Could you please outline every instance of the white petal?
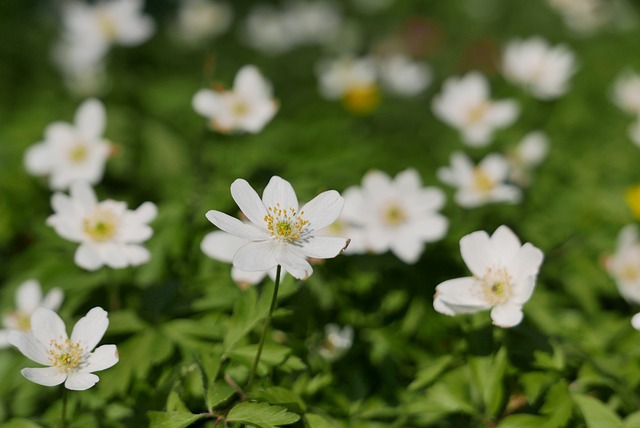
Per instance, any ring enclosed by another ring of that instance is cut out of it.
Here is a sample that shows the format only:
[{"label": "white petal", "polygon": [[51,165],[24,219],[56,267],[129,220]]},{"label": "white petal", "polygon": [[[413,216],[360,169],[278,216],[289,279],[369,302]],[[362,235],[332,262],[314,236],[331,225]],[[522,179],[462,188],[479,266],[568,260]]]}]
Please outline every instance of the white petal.
[{"label": "white petal", "polygon": [[257,68],[252,65],[244,65],[237,73],[234,79],[233,91],[243,97],[254,99],[255,98],[269,98],[271,95],[271,88],[268,82],[263,77]]},{"label": "white petal", "polygon": [[128,266],[128,261],[125,253],[123,250],[124,245],[114,243],[110,242],[105,242],[97,245],[101,257],[105,264],[110,267],[116,269],[124,268]]},{"label": "white petal", "polygon": [[146,263],[151,259],[151,254],[148,249],[142,246],[138,245],[126,245],[121,247],[121,250],[125,256],[129,265],[134,266],[138,266],[142,264]]},{"label": "white petal", "polygon": [[34,336],[44,347],[48,346],[51,340],[63,341],[67,339],[67,334],[65,324],[58,314],[49,309],[40,307],[35,310],[31,317],[31,329]]},{"label": "white petal", "polygon": [[76,181],[70,185],[70,195],[74,202],[79,203],[86,213],[87,212],[93,209],[97,203],[97,199],[95,193],[93,189],[89,183],[85,181]]},{"label": "white petal", "polygon": [[330,190],[321,193],[306,204],[301,208],[300,213],[303,219],[309,222],[308,226],[309,230],[313,231],[322,229],[333,223],[340,215],[344,206],[344,200],[336,190]]},{"label": "white petal", "polygon": [[407,264],[413,264],[417,262],[424,249],[424,244],[422,240],[413,235],[405,234],[402,236],[398,236],[393,240],[391,241],[390,246],[391,251],[402,261]]},{"label": "white petal", "polygon": [[16,306],[19,311],[30,314],[41,304],[42,296],[40,283],[36,280],[30,279],[21,284],[18,288],[16,294]]},{"label": "white petal", "polygon": [[306,279],[312,274],[313,270],[311,266],[307,261],[303,254],[290,245],[284,245],[280,250],[276,252],[275,256],[277,264],[279,264],[294,277],[298,279]]},{"label": "white petal", "polygon": [[106,124],[106,113],[103,103],[96,99],[88,99],[79,106],[75,116],[75,125],[83,136],[90,139],[97,139],[103,134]]},{"label": "white petal", "polygon": [[506,302],[496,306],[491,310],[491,317],[494,324],[500,327],[506,328],[515,326],[521,322],[523,318],[522,306],[511,302]]},{"label": "white petal", "polygon": [[228,263],[232,263],[235,254],[239,248],[248,243],[246,239],[221,231],[207,233],[201,243],[201,250],[209,257],[213,259]]},{"label": "white petal", "polygon": [[640,313],[638,313],[633,316],[631,320],[631,323],[634,329],[639,330],[640,330]]},{"label": "white petal", "polygon": [[93,307],[85,316],[78,320],[73,329],[71,336],[72,341],[81,343],[81,346],[84,352],[89,352],[95,348],[104,335],[109,324],[108,315],[106,311],[100,307]]},{"label": "white petal", "polygon": [[158,212],[157,207],[154,203],[150,202],[146,202],[142,204],[136,209],[128,214],[138,223],[142,223],[145,224],[150,222],[156,218]]},{"label": "white petal", "polygon": [[463,277],[444,281],[437,286],[434,301],[434,308],[438,311],[449,315],[473,312],[481,310],[487,309],[491,306],[484,300],[482,293],[481,286],[473,277]]},{"label": "white petal", "polygon": [[297,212],[299,207],[296,194],[293,188],[289,182],[277,176],[273,176],[265,188],[263,194],[262,200],[266,208],[275,207],[279,204],[282,209],[288,210],[292,207]]},{"label": "white petal", "polygon": [[501,265],[506,267],[521,248],[521,243],[519,239],[509,227],[502,225],[496,229],[490,239],[492,248],[496,258],[495,261]]},{"label": "white petal", "polygon": [[67,378],[67,374],[55,367],[48,367],[44,368],[25,368],[21,370],[21,372],[25,378],[37,384],[45,386],[54,386],[63,383]]},{"label": "white petal", "polygon": [[101,257],[100,253],[95,245],[88,243],[82,243],[77,249],[74,257],[74,261],[78,266],[90,271],[94,271],[98,269],[104,265],[104,262]]},{"label": "white petal", "polygon": [[330,236],[311,236],[301,244],[302,253],[307,257],[326,259],[334,257],[338,255],[345,249],[348,244],[349,240],[345,238]]},{"label": "white petal", "polygon": [[272,240],[265,240],[267,241],[250,242],[239,248],[234,256],[233,265],[238,268],[247,271],[266,271],[276,266],[277,264],[275,257],[275,246],[282,245]]},{"label": "white petal", "polygon": [[533,275],[519,279],[513,286],[511,292],[511,296],[509,300],[515,304],[522,305],[527,302],[530,298],[534,290],[536,281],[536,277]]},{"label": "white petal", "polygon": [[466,265],[474,276],[478,277],[483,277],[487,268],[494,263],[494,258],[491,249],[489,235],[484,231],[477,231],[460,238],[460,247],[461,255]]},{"label": "white petal", "polygon": [[192,100],[192,105],[195,111],[201,115],[209,118],[213,116],[217,111],[219,107],[220,98],[215,92],[209,89],[200,89],[194,96]]},{"label": "white petal", "polygon": [[410,225],[409,231],[426,242],[433,242],[442,239],[447,232],[449,223],[447,218],[438,214],[433,214],[412,222]]},{"label": "white petal", "polygon": [[54,165],[54,159],[50,149],[46,144],[40,143],[29,147],[25,155],[24,162],[25,167],[28,173],[34,175],[44,175],[50,173]]},{"label": "white petal", "polygon": [[245,179],[236,179],[231,186],[231,193],[234,200],[243,213],[251,222],[260,227],[264,227],[265,223],[264,218],[269,214],[262,201],[255,191]]},{"label": "white petal", "polygon": [[33,336],[32,334],[14,330],[9,332],[7,340],[10,344],[18,348],[21,353],[33,361],[43,365],[52,365],[49,356],[48,349]]},{"label": "white petal", "polygon": [[118,351],[116,345],[102,345],[94,350],[87,359],[87,365],[83,367],[82,372],[92,372],[104,370],[113,366],[119,361]]},{"label": "white petal", "polygon": [[96,384],[99,380],[98,376],[91,373],[79,372],[70,372],[65,383],[65,387],[70,390],[75,390],[79,391],[86,390],[90,388]]},{"label": "white petal", "polygon": [[257,271],[251,272],[242,270],[237,268],[234,265],[231,270],[231,276],[233,280],[236,284],[243,285],[254,285],[260,283],[266,276],[268,271]]},{"label": "white petal", "polygon": [[206,213],[206,218],[217,227],[230,234],[244,238],[248,240],[264,240],[269,238],[269,234],[264,230],[260,229],[252,224],[246,224],[239,220],[224,213],[215,210],[211,210]]},{"label": "white petal", "polygon": [[58,310],[64,298],[64,294],[62,290],[56,287],[51,289],[45,296],[41,303],[42,307],[50,309],[54,311]]},{"label": "white petal", "polygon": [[507,267],[515,282],[518,282],[527,277],[532,276],[536,276],[542,263],[544,256],[541,250],[529,243],[525,243],[517,252]]}]

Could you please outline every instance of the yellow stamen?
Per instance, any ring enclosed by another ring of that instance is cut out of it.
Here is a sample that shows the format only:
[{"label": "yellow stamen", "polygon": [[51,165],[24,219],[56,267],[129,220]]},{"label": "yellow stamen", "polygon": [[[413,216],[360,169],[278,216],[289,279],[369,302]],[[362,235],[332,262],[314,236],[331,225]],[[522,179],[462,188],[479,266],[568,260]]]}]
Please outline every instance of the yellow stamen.
[{"label": "yellow stamen", "polygon": [[486,301],[492,305],[500,304],[508,300],[511,294],[511,287],[512,279],[508,272],[505,268],[494,268],[490,267],[486,271],[485,275],[481,278],[483,290],[483,295]]},{"label": "yellow stamen", "polygon": [[83,221],[83,232],[95,241],[102,242],[110,240],[117,232],[118,226],[118,219],[111,209],[98,207],[88,216]]},{"label": "yellow stamen", "polygon": [[476,167],[473,171],[474,186],[477,191],[482,192],[486,192],[490,191],[495,188],[496,182],[490,177],[488,175],[482,168]]},{"label": "yellow stamen", "polygon": [[480,122],[484,119],[489,108],[491,104],[488,102],[484,102],[472,108],[468,111],[468,124],[476,124]]},{"label": "yellow stamen", "polygon": [[380,99],[378,87],[375,84],[356,86],[347,90],[343,96],[343,104],[348,111],[355,114],[360,114],[364,115],[369,114],[375,110],[379,104]]},{"label": "yellow stamen", "polygon": [[284,241],[292,243],[300,239],[306,231],[305,229],[309,222],[303,219],[304,211],[302,211],[298,214],[294,208],[285,209],[281,208],[279,203],[275,205],[277,206],[268,208],[269,214],[264,217],[267,227],[270,232],[272,237],[284,242]]},{"label": "yellow stamen", "polygon": [[396,203],[392,203],[386,207],[383,216],[384,223],[390,226],[397,226],[406,222],[407,216],[404,210],[400,205]]},{"label": "yellow stamen", "polygon": [[640,220],[640,185],[633,185],[635,186],[628,187],[625,192],[625,200],[631,211],[633,216],[636,220]]},{"label": "yellow stamen", "polygon": [[88,155],[88,151],[86,146],[82,143],[77,143],[69,152],[69,158],[72,163],[81,163],[86,159]]},{"label": "yellow stamen", "polygon": [[68,338],[62,341],[51,340],[49,348],[49,357],[52,362],[54,367],[57,367],[61,370],[68,372],[76,368],[81,362],[83,354],[83,350],[79,342],[74,342]]}]

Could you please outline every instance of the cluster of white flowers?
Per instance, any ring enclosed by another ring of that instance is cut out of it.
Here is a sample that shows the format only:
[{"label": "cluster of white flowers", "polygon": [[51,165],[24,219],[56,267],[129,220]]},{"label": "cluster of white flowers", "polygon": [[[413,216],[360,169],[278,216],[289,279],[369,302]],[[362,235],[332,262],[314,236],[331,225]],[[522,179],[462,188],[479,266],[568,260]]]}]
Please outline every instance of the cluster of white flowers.
[{"label": "cluster of white flowers", "polygon": [[239,70],[235,77],[232,90],[224,90],[201,89],[193,97],[192,104],[195,111],[208,119],[211,128],[222,133],[242,132],[259,133],[278,111],[278,103],[272,96],[272,89],[270,83],[264,78],[256,67],[252,65],[246,65]]},{"label": "cluster of white flowers", "polygon": [[208,0],[184,0],[180,2],[180,6],[178,11],[176,24],[178,37],[188,44],[197,44],[218,36],[227,31],[231,24],[233,16],[233,11],[228,3]]},{"label": "cluster of white flowers", "polygon": [[640,75],[631,70],[626,70],[617,77],[614,83],[611,93],[611,97],[614,103],[624,112],[632,116],[636,119],[629,128],[629,136],[634,144],[640,146]]}]

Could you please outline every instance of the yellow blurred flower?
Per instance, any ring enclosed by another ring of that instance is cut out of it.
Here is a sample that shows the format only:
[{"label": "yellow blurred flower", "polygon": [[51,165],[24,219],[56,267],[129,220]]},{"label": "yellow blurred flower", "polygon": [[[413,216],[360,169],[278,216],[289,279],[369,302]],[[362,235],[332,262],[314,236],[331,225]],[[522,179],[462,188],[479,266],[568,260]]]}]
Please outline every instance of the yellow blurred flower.
[{"label": "yellow blurred flower", "polygon": [[630,208],[635,219],[640,220],[640,184],[636,184],[638,185],[631,186],[626,189],[625,195],[625,199],[629,208]]}]

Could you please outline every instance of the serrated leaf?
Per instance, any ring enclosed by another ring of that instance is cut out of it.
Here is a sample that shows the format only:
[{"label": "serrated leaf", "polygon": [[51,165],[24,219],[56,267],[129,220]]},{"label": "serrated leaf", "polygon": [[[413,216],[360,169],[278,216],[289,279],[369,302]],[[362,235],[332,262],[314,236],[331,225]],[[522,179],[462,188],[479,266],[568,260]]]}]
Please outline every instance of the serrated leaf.
[{"label": "serrated leaf", "polygon": [[158,411],[149,411],[148,414],[150,421],[150,428],[186,428],[194,422],[207,416],[207,414],[193,414],[189,412],[177,411],[162,412]]},{"label": "serrated leaf", "polygon": [[535,428],[546,427],[545,422],[546,424],[545,418],[541,416],[526,414],[517,414],[508,416],[501,420],[497,427],[498,428]]},{"label": "serrated leaf", "polygon": [[207,391],[207,406],[213,409],[221,405],[235,394],[236,390],[227,384],[223,382],[215,382],[210,385]]},{"label": "serrated leaf", "polygon": [[299,415],[287,411],[284,407],[278,406],[273,406],[266,403],[250,402],[244,402],[233,407],[228,414],[226,420],[230,422],[236,422],[248,424],[261,428],[272,428],[284,425],[288,425],[296,422],[300,419]]},{"label": "serrated leaf", "polygon": [[604,427],[609,428],[623,428],[622,422],[618,416],[598,399],[582,394],[574,393],[572,397],[574,401],[579,408],[583,415],[587,426],[587,428],[600,428]]}]

